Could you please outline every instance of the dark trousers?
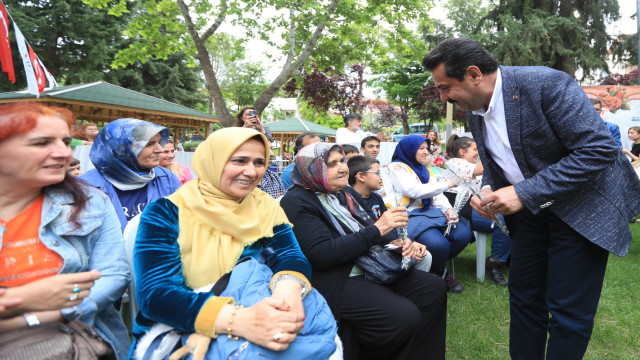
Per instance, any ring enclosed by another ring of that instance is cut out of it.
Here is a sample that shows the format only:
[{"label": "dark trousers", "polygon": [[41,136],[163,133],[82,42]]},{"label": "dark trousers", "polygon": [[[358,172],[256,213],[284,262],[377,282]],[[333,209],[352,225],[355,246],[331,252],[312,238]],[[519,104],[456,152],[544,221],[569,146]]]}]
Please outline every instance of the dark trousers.
[{"label": "dark trousers", "polygon": [[347,281],[341,297],[339,322],[340,334],[344,347],[344,360],[367,359],[400,359],[404,360],[417,359],[445,359],[445,351],[447,299],[446,287],[442,279],[432,274],[413,269],[405,276],[392,284],[382,285],[365,280],[363,276],[350,277]]},{"label": "dark trousers", "polygon": [[590,339],[603,282],[608,258],[608,252],[584,238],[547,209],[535,216],[525,208],[512,216],[510,229],[513,242],[512,258],[509,276],[510,308],[511,319],[510,328],[510,352],[512,359],[544,359],[546,346],[546,358],[550,360],[559,359],[563,360],[582,359]]}]

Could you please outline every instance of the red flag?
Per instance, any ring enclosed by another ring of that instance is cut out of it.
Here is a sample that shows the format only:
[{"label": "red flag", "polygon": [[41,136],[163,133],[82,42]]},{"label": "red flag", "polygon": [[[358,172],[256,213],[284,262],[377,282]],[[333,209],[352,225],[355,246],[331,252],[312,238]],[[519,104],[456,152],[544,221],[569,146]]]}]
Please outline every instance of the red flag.
[{"label": "red flag", "polygon": [[13,83],[15,83],[15,75],[11,51],[9,33],[9,19],[7,11],[1,0],[0,2],[0,62],[2,65],[2,71],[7,73],[9,80]]},{"label": "red flag", "polygon": [[32,48],[28,45],[29,56],[33,67],[37,83],[38,92],[43,94],[46,84],[46,79],[45,74],[38,58],[35,54]]}]

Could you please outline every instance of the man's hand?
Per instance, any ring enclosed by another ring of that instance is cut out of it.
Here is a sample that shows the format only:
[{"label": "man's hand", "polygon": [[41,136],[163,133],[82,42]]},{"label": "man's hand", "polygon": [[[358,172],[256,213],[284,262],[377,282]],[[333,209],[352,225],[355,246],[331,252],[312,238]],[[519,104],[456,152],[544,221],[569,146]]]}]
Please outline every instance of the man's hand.
[{"label": "man's hand", "polygon": [[[487,210],[486,206],[481,205],[482,202],[477,196],[473,195],[470,199],[470,205],[477,213],[483,217],[491,220],[495,220],[494,214]],[[488,187],[484,188],[480,191],[480,194],[483,198],[494,192]]]},{"label": "man's hand", "polygon": [[[483,196],[483,201],[479,204],[492,214],[499,213],[503,215],[510,215],[524,208],[524,205],[515,190],[514,186],[507,186],[509,187],[502,188],[496,191]],[[476,211],[481,212],[476,209]]]}]

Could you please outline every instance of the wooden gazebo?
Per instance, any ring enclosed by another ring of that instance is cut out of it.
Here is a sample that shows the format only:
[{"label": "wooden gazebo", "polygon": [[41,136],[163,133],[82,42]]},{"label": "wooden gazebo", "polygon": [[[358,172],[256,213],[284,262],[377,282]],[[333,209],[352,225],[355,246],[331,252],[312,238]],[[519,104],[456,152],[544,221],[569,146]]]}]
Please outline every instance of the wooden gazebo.
[{"label": "wooden gazebo", "polygon": [[77,119],[103,124],[121,118],[136,118],[165,126],[171,129],[177,140],[186,129],[195,129],[204,128],[207,136],[210,131],[208,124],[220,122],[212,116],[181,105],[104,82],[100,81],[91,83],[58,87],[48,90],[37,97],[25,91],[10,92],[0,94],[0,103],[4,103],[20,101],[36,101],[47,105],[68,108],[73,112]]},{"label": "wooden gazebo", "polygon": [[327,127],[308,121],[296,118],[284,120],[265,124],[271,131],[274,140],[279,141],[283,149],[293,146],[296,137],[301,133],[307,131],[312,131],[319,135],[324,135],[327,137],[327,141],[331,142],[335,142],[336,130],[331,128]]}]

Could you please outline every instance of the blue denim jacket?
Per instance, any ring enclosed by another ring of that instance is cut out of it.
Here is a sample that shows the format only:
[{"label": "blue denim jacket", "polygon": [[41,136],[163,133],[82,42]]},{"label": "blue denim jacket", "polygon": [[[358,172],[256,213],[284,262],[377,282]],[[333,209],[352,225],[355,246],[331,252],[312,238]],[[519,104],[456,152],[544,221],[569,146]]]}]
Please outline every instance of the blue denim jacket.
[{"label": "blue denim jacket", "polygon": [[[60,273],[76,273],[96,269],[102,274],[101,278],[95,281],[89,296],[78,306],[62,309],[62,315],[68,320],[81,320],[94,328],[111,346],[119,359],[125,359],[130,345],[128,334],[120,315],[113,305],[124,293],[130,282],[130,271],[126,256],[124,242],[116,214],[109,198],[99,190],[88,186],[83,186],[89,198],[84,209],[79,215],[80,228],[76,228],[67,218],[73,209],[71,194],[60,190],[45,190],[45,194],[41,216],[41,224],[39,229],[40,239],[45,246],[59,254],[64,260],[64,266]],[[0,242],[3,235],[0,231]]]}]

